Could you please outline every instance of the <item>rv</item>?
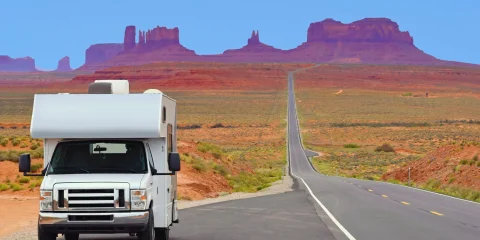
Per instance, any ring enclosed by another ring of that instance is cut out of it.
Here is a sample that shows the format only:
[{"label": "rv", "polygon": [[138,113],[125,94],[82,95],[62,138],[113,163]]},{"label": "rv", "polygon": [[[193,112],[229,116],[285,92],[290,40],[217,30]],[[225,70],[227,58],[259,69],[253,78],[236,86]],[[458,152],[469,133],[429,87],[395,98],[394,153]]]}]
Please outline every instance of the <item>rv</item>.
[{"label": "rv", "polygon": [[21,154],[19,161],[19,171],[28,176],[44,176],[40,191],[38,226],[38,240],[54,240],[60,233],[68,240],[78,239],[81,233],[125,233],[143,239],[168,239],[170,227],[178,222],[177,199],[177,181],[176,174],[180,169],[180,158],[177,152],[176,135],[176,101],[157,90],[151,89],[139,94],[130,93],[128,80],[98,80],[89,85],[88,94],[35,94],[31,125],[31,137],[44,139],[44,168],[40,174],[30,173],[31,155]]}]

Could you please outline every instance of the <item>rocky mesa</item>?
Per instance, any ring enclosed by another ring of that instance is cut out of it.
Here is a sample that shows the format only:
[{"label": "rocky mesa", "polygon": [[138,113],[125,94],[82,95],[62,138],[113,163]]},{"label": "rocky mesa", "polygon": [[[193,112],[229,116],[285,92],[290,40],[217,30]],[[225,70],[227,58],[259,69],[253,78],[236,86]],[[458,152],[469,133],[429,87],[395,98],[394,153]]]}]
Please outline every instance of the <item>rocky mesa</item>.
[{"label": "rocky mesa", "polygon": [[38,71],[35,67],[35,61],[34,59],[30,57],[18,58],[12,58],[8,56],[4,55],[0,55],[0,71],[5,72],[34,72]]},{"label": "rocky mesa", "polygon": [[430,65],[445,64],[445,63],[423,52],[414,45],[413,37],[407,32],[400,31],[398,24],[387,18],[367,18],[347,24],[330,19],[310,24],[307,33],[307,41],[295,49],[289,51],[291,58],[297,60],[305,60],[317,62],[343,62],[354,59],[358,62],[368,63],[409,64],[425,64]]},{"label": "rocky mesa", "polygon": [[228,49],[221,54],[211,55],[198,55],[192,50],[185,48],[180,42],[180,32],[178,28],[157,27],[146,31],[138,31],[138,42],[135,26],[126,26],[123,44],[99,44],[91,46],[87,51],[87,61],[80,69],[98,70],[106,67],[143,64],[155,62],[175,61],[206,62],[261,62],[338,63],[395,64],[434,65],[469,66],[477,66],[479,65],[441,60],[423,52],[414,45],[414,40],[408,31],[401,31],[397,23],[387,18],[366,18],[350,23],[344,23],[331,19],[326,19],[322,21],[311,23],[307,31],[307,41],[293,49],[287,50],[278,49],[261,42],[258,30],[253,31],[245,46],[239,49]]}]

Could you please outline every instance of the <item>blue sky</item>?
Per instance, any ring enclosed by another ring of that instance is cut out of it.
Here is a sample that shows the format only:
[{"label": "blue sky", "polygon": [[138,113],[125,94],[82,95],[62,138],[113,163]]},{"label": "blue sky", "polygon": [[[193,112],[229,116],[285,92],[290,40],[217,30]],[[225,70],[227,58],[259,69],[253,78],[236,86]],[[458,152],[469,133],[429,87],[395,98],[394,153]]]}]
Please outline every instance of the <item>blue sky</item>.
[{"label": "blue sky", "polygon": [[157,26],[180,27],[180,43],[200,54],[209,54],[220,53],[227,49],[243,47],[253,29],[259,29],[261,41],[281,49],[291,49],[306,41],[306,32],[310,23],[330,18],[347,23],[367,17],[387,17],[397,22],[403,31],[408,30],[413,37],[415,45],[424,51],[441,59],[468,62],[480,64],[480,0],[459,0],[455,1],[439,0],[332,0],[328,1],[320,0],[186,0],[69,0],[13,0],[2,2],[0,17],[0,55],[8,55],[12,57],[30,56],[34,58],[38,69],[45,70],[55,69],[59,59],[65,56],[70,56],[72,67],[76,68],[83,64],[85,57],[85,51],[92,43],[122,43],[125,26],[134,25],[143,30]]}]

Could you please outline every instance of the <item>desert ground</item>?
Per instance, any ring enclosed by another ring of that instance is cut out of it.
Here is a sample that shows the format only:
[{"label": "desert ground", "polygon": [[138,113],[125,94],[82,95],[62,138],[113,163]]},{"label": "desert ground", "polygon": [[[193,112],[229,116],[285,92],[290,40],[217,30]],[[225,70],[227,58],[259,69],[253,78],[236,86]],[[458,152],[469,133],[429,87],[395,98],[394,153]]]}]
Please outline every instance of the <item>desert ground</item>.
[{"label": "desert ground", "polygon": [[480,69],[435,67],[369,66],[342,65],[330,66],[325,65],[296,73],[295,78],[297,103],[304,142],[307,148],[322,153],[320,157],[315,157],[313,162],[319,171],[328,174],[376,180],[383,180],[403,184],[408,184],[408,167],[411,171],[411,185],[475,201],[480,201],[480,125]]},{"label": "desert ground", "polygon": [[[24,205],[17,221],[0,232],[0,236],[34,223],[37,209],[36,199],[41,178],[26,178],[17,173],[17,160],[20,153],[29,152],[35,157],[34,165],[37,170],[42,168],[42,140],[29,138],[29,129],[34,93],[85,93],[89,83],[96,79],[130,79],[132,92],[140,92],[156,87],[178,101],[178,147],[182,157],[182,170],[179,174],[179,196],[183,201],[198,200],[222,196],[235,192],[255,192],[266,188],[283,177],[286,160],[285,140],[287,75],[290,71],[313,67],[295,74],[295,84],[303,139],[307,148],[322,153],[320,157],[313,158],[314,165],[323,173],[385,181],[406,184],[406,169],[412,167],[412,185],[480,202],[480,166],[478,158],[480,147],[480,73],[479,69],[403,66],[341,65],[283,64],[161,63],[130,67],[115,67],[90,73],[82,72],[63,74],[0,74],[0,136],[0,204],[4,213],[13,206]],[[386,142],[393,150],[386,146],[375,150]]]}]

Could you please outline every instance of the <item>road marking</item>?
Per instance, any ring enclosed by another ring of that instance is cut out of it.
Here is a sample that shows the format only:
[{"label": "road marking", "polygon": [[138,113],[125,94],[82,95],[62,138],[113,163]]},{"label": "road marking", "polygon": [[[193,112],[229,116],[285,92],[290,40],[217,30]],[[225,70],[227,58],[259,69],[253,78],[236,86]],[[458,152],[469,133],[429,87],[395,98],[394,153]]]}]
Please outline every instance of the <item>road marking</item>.
[{"label": "road marking", "polygon": [[381,195],[382,197],[387,198],[389,197],[386,195]]},{"label": "road marking", "polygon": [[433,211],[431,211],[429,212],[435,215],[442,216],[443,216],[443,214]]},{"label": "road marking", "polygon": [[373,190],[372,189],[368,189],[369,192],[373,192]]},{"label": "road marking", "polygon": [[292,171],[292,175],[297,178],[301,180],[306,187],[312,197],[319,205],[342,232],[346,235],[349,240],[356,240],[338,221],[331,213],[320,201],[313,193],[309,186],[308,185],[304,180],[303,178],[296,176]]},{"label": "road marking", "polygon": [[410,205],[410,203],[402,201],[401,203],[406,205]]}]

